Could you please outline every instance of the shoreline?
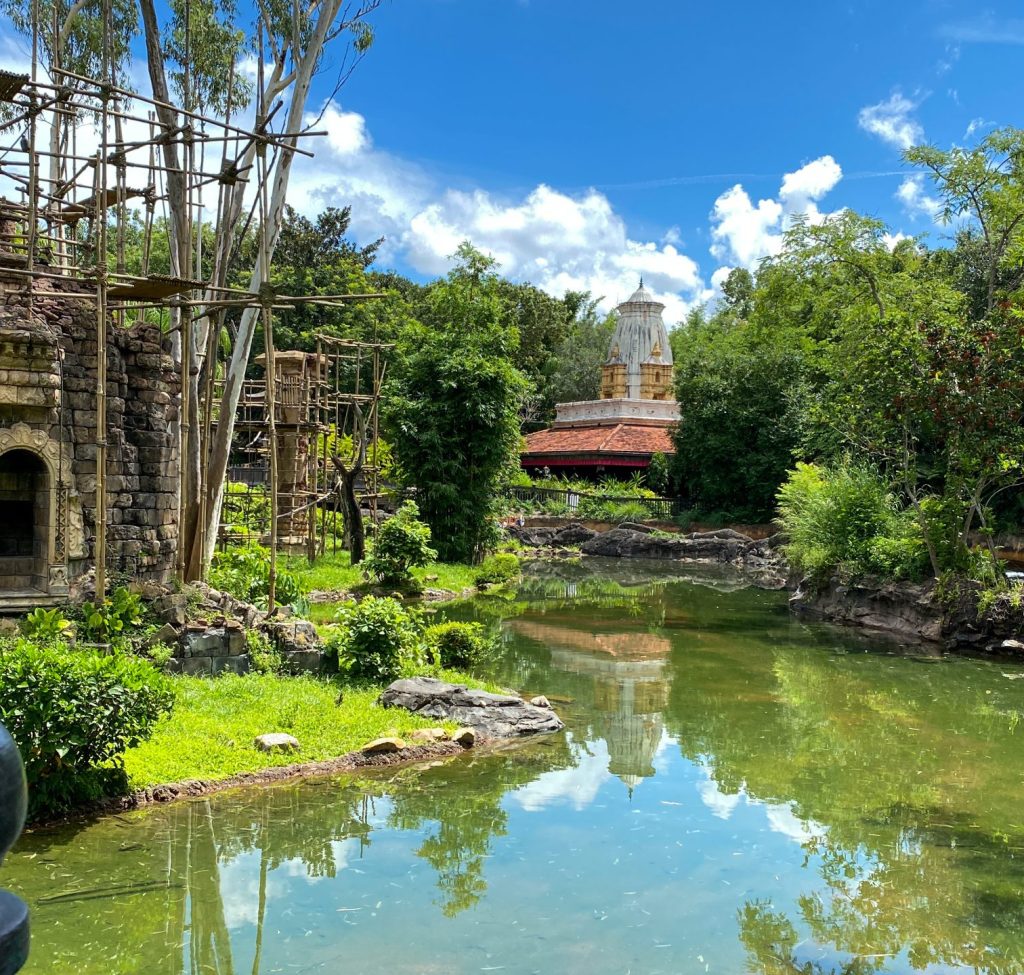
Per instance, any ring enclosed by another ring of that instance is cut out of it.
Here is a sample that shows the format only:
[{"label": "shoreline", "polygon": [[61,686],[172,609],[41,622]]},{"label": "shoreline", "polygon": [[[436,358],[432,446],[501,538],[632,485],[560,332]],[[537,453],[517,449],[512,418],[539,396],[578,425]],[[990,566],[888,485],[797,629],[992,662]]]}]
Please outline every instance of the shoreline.
[{"label": "shoreline", "polygon": [[417,763],[452,759],[467,753],[497,751],[501,743],[483,739],[469,749],[450,741],[411,746],[396,752],[376,754],[367,754],[360,750],[351,751],[335,758],[270,767],[257,771],[237,773],[221,780],[189,779],[142,788],[123,795],[104,798],[57,817],[36,820],[26,824],[25,833],[54,828],[90,818],[110,815],[183,801],[198,799],[236,789],[259,786],[267,786],[296,780],[321,778],[368,769],[413,765]]}]

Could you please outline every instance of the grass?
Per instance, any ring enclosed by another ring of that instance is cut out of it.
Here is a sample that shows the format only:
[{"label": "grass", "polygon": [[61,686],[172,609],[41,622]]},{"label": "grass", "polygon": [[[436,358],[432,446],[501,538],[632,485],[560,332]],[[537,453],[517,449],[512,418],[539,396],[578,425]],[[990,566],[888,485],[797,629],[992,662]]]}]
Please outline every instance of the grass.
[{"label": "grass", "polygon": [[[174,676],[176,699],[173,711],[158,724],[151,738],[125,753],[125,766],[132,790],[189,779],[222,780],[237,774],[296,763],[332,759],[358,749],[375,738],[396,735],[404,738],[417,728],[442,726],[454,731],[454,723],[420,718],[401,709],[384,709],[375,704],[381,687],[344,685],[339,679],[252,674],[244,677],[226,675],[213,679]],[[298,753],[263,753],[252,744],[256,735],[286,731],[301,742]],[[436,676],[477,687],[499,689],[454,671],[442,671]]]},{"label": "grass", "polygon": [[[304,557],[282,560],[280,564],[296,577],[305,591],[322,590],[354,590],[367,585],[360,566],[351,566],[348,552],[340,551],[336,553],[327,553],[311,566]],[[466,589],[474,588],[476,567],[463,564],[431,563],[424,567],[414,569],[413,574],[420,586],[461,592]]]}]

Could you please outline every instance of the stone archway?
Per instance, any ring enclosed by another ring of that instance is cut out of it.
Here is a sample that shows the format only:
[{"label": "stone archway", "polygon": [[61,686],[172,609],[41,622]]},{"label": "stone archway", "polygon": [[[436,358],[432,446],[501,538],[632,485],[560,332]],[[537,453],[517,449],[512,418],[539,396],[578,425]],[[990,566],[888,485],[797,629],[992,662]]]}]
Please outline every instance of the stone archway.
[{"label": "stone archway", "polygon": [[84,546],[81,528],[81,508],[76,504],[72,510],[65,451],[44,431],[19,422],[11,427],[0,429],[0,508],[0,525],[5,533],[0,545],[0,561],[0,607],[11,610],[44,604],[66,594],[68,589],[68,559]]},{"label": "stone archway", "polygon": [[51,518],[53,488],[47,466],[38,454],[23,448],[16,448],[0,455],[0,592],[24,595],[48,593],[52,527]]}]

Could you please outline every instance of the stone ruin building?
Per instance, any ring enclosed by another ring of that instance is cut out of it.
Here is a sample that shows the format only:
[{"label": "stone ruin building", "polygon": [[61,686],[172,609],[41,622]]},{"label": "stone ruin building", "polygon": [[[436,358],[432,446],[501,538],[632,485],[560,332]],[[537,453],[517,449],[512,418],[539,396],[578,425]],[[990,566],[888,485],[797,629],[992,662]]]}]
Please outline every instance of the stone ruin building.
[{"label": "stone ruin building", "polygon": [[[94,565],[96,548],[97,364],[97,317],[95,291],[82,284],[54,276],[34,282],[30,310],[24,275],[8,269],[19,265],[16,255],[0,255],[0,612],[14,612],[61,602],[71,582]],[[114,577],[168,581],[175,565],[178,525],[178,478],[176,432],[179,387],[166,336],[152,323],[122,329],[107,321],[107,572]]]}]

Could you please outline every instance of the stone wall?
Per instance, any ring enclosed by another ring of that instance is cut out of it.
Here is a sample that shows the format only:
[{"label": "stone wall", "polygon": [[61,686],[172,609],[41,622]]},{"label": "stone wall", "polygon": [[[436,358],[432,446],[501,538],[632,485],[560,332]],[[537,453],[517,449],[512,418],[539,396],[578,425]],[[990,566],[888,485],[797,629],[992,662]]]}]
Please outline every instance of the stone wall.
[{"label": "stone wall", "polygon": [[[18,448],[34,451],[47,464],[49,501],[53,515],[49,556],[51,591],[61,590],[60,567],[66,567],[63,583],[90,568],[95,557],[97,425],[96,398],[97,355],[95,299],[78,284],[50,279],[36,290],[67,291],[67,296],[36,295],[29,313],[21,279],[6,279],[0,269],[0,453]],[[178,487],[176,433],[179,385],[166,338],[156,324],[123,328],[107,325],[107,489],[108,505],[107,568],[110,573],[150,579],[167,579],[174,565],[177,540]]]}]

